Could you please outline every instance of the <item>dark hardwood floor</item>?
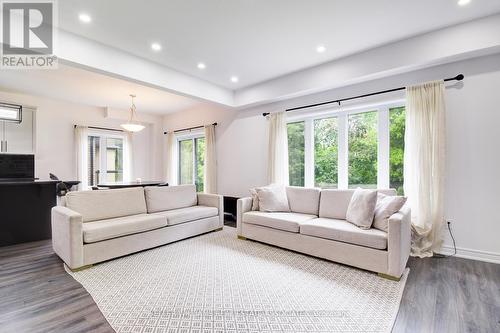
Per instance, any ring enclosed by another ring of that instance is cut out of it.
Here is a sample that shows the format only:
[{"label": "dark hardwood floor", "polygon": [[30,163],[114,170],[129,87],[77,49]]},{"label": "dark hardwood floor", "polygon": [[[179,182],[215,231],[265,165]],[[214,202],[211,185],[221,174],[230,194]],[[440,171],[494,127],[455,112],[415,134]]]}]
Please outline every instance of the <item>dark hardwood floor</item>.
[{"label": "dark hardwood floor", "polygon": [[[50,241],[41,241],[8,247],[0,247],[0,332],[62,332],[66,333],[81,332],[114,332],[84,288],[63,270],[62,261],[53,253]],[[411,258],[408,265],[411,270],[393,332],[500,332],[500,265],[456,258],[439,259],[435,258],[421,259]]]}]

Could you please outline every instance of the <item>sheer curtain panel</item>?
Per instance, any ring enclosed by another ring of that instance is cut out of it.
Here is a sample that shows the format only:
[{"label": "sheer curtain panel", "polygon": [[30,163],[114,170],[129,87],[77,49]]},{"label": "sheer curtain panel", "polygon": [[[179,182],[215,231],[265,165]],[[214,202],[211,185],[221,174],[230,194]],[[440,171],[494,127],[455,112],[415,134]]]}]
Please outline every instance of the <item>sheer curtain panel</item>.
[{"label": "sheer curtain panel", "polygon": [[406,88],[406,122],[404,168],[404,190],[411,208],[412,222],[412,256],[425,257],[431,256],[441,247],[442,241],[441,233],[444,222],[444,192],[445,170],[445,148],[446,138],[445,115],[444,81],[440,80]]},{"label": "sheer curtain panel", "polygon": [[80,182],[78,189],[81,190],[88,190],[88,128],[84,126],[75,126],[74,130],[75,142],[75,146],[76,172],[77,178]]},{"label": "sheer curtain panel", "polygon": [[289,185],[288,145],[286,115],[285,111],[277,113],[271,113],[269,116],[269,139],[268,162],[268,179],[269,183],[274,183],[282,185]]},{"label": "sheer curtain panel", "polygon": [[205,150],[204,173],[204,192],[213,194],[217,193],[217,182],[216,171],[217,167],[216,158],[216,152],[215,129],[215,125],[208,125],[204,127],[205,135]]}]

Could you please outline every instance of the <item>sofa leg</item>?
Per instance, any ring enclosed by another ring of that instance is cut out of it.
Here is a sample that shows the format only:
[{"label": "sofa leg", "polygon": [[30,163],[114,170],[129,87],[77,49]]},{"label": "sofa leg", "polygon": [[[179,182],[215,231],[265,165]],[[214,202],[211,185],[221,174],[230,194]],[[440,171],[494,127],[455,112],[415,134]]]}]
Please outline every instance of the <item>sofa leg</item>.
[{"label": "sofa leg", "polygon": [[77,272],[90,268],[94,266],[93,264],[89,264],[91,265],[87,265],[74,269],[72,269],[68,267],[72,272]]},{"label": "sofa leg", "polygon": [[238,235],[237,238],[241,240],[247,240],[247,238],[243,236]]},{"label": "sofa leg", "polygon": [[400,281],[400,277],[397,277],[381,273],[378,273],[378,276],[384,278],[395,281]]}]

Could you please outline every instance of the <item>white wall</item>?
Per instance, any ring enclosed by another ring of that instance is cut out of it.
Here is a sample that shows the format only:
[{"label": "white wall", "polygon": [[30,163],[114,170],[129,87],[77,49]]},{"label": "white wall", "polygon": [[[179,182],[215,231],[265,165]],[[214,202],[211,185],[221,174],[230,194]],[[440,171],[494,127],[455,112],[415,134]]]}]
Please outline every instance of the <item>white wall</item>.
[{"label": "white wall", "polygon": [[[266,184],[268,127],[267,120],[261,116],[262,112],[277,111],[290,107],[345,97],[437,79],[452,77],[462,72],[466,77],[463,83],[447,83],[447,166],[446,217],[452,221],[460,256],[479,258],[486,260],[500,261],[500,243],[497,238],[500,233],[500,214],[494,209],[500,202],[500,178],[498,174],[500,162],[498,127],[500,123],[500,54],[445,65],[321,93],[261,106],[245,110],[231,110],[214,107],[198,108],[164,116],[164,129],[174,129],[209,123],[216,121],[220,124],[217,128],[218,185],[219,193],[228,195],[247,196],[249,187]],[[376,100],[402,98],[402,93],[378,96]],[[448,251],[451,244],[446,233],[445,251]]]},{"label": "white wall", "polygon": [[[105,108],[90,106],[30,95],[8,92],[0,90],[0,101],[15,103],[36,108],[35,139],[36,148],[35,171],[36,177],[43,179],[48,179],[49,173],[55,173],[60,179],[71,180],[76,180],[76,170],[74,142],[74,124],[79,125],[118,128],[122,120],[105,118]],[[134,162],[133,167],[133,179],[138,178],[156,180],[162,179],[162,144],[161,127],[162,117],[140,114],[139,118],[147,125],[144,131],[134,134],[133,145]]]}]

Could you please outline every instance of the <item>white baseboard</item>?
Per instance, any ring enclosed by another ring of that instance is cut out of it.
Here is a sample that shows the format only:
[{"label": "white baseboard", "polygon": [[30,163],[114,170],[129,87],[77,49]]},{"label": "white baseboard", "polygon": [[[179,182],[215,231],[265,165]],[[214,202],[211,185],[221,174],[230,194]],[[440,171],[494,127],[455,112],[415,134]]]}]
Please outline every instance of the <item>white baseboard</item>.
[{"label": "white baseboard", "polygon": [[[496,253],[492,252],[477,250],[470,249],[457,247],[457,252],[456,257],[481,261],[493,263],[500,264],[500,253]],[[454,253],[453,247],[448,245],[443,245],[439,253],[445,255],[450,255]]]}]

